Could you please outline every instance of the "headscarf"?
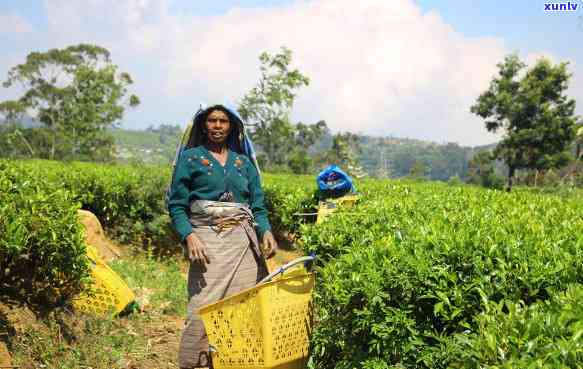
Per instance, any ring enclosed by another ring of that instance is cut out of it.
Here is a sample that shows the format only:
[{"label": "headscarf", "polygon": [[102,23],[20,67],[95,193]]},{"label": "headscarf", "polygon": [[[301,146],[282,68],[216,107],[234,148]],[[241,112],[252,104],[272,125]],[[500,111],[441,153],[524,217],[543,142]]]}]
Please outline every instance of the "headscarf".
[{"label": "headscarf", "polygon": [[212,110],[219,109],[227,113],[230,122],[233,126],[227,140],[227,145],[230,150],[242,155],[246,155],[256,168],[259,175],[261,175],[252,141],[247,133],[242,119],[235,110],[224,105],[214,105],[209,107],[205,107],[201,106],[187,126],[177,147],[172,165],[172,174],[171,181],[167,189],[165,198],[166,202],[166,207],[168,207],[171,186],[174,180],[176,166],[184,150],[204,144],[206,138],[202,129],[205,123],[205,119]]}]

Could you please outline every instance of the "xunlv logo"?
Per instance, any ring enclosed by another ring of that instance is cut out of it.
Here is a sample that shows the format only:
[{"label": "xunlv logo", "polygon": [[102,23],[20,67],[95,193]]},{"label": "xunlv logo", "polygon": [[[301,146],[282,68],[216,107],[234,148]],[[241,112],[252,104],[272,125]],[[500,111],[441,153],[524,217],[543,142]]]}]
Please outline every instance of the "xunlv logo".
[{"label": "xunlv logo", "polygon": [[544,11],[577,11],[579,4],[570,2],[564,2],[562,3],[545,3],[544,6]]}]

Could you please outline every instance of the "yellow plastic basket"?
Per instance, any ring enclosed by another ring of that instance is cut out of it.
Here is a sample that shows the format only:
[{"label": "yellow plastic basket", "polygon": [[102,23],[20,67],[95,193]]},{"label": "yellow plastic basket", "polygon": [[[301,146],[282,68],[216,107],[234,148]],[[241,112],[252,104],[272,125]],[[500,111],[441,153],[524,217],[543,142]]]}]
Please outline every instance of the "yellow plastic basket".
[{"label": "yellow plastic basket", "polygon": [[312,293],[314,285],[314,275],[301,268],[287,273],[280,277],[201,308],[199,312],[204,323],[211,347],[213,365],[214,369],[262,369],[266,368],[289,369],[302,369],[306,367],[309,348],[309,339],[312,328]]},{"label": "yellow plastic basket", "polygon": [[355,194],[350,194],[337,198],[324,200],[319,202],[317,217],[316,223],[322,223],[326,218],[328,216],[337,210],[338,207],[350,207],[357,203],[359,199],[359,195]]},{"label": "yellow plastic basket", "polygon": [[90,245],[87,245],[87,254],[91,263],[91,275],[93,282],[89,287],[73,300],[73,305],[76,310],[99,316],[114,315],[118,314],[125,309],[126,306],[135,300],[135,295],[119,275],[108,266],[98,253],[97,249]]}]

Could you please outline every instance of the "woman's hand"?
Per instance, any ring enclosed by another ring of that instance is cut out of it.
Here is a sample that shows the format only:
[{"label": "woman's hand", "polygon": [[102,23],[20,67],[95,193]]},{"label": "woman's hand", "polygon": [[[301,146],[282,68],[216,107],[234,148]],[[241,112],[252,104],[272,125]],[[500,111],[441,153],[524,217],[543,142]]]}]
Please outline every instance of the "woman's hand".
[{"label": "woman's hand", "polygon": [[264,254],[266,258],[271,258],[276,252],[278,248],[277,242],[276,241],[273,235],[270,231],[268,231],[264,233],[262,241],[262,247]]},{"label": "woman's hand", "polygon": [[202,264],[210,263],[210,260],[206,254],[205,247],[204,243],[193,233],[190,233],[186,238],[186,242],[188,257],[192,262],[198,262]]}]

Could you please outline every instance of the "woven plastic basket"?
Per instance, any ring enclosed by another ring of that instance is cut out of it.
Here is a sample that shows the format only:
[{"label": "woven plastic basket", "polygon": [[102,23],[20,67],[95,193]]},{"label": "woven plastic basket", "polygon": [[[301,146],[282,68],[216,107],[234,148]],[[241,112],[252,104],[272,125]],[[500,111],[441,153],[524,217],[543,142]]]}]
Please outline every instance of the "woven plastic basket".
[{"label": "woven plastic basket", "polygon": [[[286,273],[283,267],[275,273],[280,275],[267,277],[272,281],[265,282],[215,303],[201,308],[199,312],[204,323],[211,347],[213,365],[215,369],[227,368],[234,369],[266,368],[295,369],[305,368],[309,349],[309,339],[312,328],[312,293],[314,285],[314,275],[303,268],[296,268]],[[311,257],[303,257],[287,265],[297,264]]]},{"label": "woven plastic basket", "polygon": [[355,194],[350,194],[341,197],[324,200],[319,202],[319,205],[317,215],[317,224],[321,223],[331,214],[336,211],[338,207],[350,207],[356,204],[359,199],[359,195]]},{"label": "woven plastic basket", "polygon": [[112,315],[118,314],[125,309],[126,306],[135,300],[135,296],[133,292],[119,275],[108,266],[94,247],[87,245],[87,254],[91,263],[91,276],[94,282],[89,287],[73,300],[73,305],[76,310],[99,316]]}]

